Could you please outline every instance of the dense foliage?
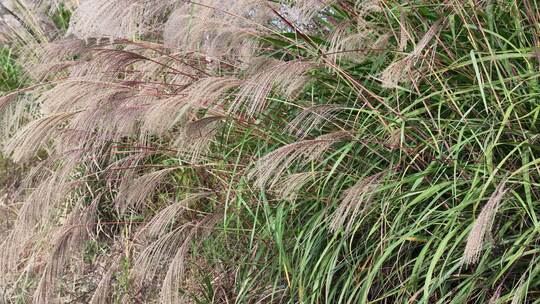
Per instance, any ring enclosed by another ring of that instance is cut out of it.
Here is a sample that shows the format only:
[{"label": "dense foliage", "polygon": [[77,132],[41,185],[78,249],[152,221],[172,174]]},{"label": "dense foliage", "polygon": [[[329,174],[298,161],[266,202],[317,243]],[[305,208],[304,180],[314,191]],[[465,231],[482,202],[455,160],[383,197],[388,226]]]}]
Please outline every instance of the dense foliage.
[{"label": "dense foliage", "polygon": [[[178,0],[89,0],[78,3],[45,1],[26,6],[12,39],[29,84],[0,98],[7,156],[30,167],[23,181],[9,196],[16,218],[3,242],[0,257],[0,288],[6,301],[109,303],[123,302],[198,303],[416,303],[540,303],[540,203],[540,5],[535,1],[477,1],[301,0],[293,1],[219,0],[182,1]],[[24,24],[29,11],[43,21]]]}]

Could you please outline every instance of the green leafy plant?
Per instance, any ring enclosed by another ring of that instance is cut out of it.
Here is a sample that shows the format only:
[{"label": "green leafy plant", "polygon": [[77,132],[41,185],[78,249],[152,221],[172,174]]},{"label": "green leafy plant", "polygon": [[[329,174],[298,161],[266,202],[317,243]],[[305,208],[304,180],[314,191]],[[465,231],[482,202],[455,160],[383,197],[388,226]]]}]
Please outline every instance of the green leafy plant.
[{"label": "green leafy plant", "polygon": [[13,54],[12,50],[6,47],[2,47],[0,50],[0,94],[3,95],[7,92],[20,88],[24,83],[21,67],[17,64]]},{"label": "green leafy plant", "polygon": [[[538,302],[540,290],[538,244],[539,184],[539,8],[534,1],[281,1],[82,1],[69,18],[68,38],[43,43],[26,53],[25,69],[37,84],[3,96],[0,106],[15,105],[22,93],[32,96],[39,113],[6,142],[4,152],[17,162],[35,161],[36,152],[46,153],[24,181],[18,220],[4,244],[0,273],[5,273],[4,284],[16,293],[18,277],[29,276],[37,281],[32,301],[43,303],[63,295],[54,288],[70,272],[68,256],[80,254],[85,240],[95,239],[111,248],[100,254],[109,266],[86,301],[106,304],[123,290],[121,298],[145,302],[262,303],[501,303]],[[46,257],[45,267],[37,273],[26,272],[38,257]]]}]

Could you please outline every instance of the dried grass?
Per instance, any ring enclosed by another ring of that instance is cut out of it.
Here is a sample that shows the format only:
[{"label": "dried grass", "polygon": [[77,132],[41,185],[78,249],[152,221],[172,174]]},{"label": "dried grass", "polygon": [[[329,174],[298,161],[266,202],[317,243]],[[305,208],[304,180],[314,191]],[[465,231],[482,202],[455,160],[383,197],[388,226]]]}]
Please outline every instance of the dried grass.
[{"label": "dried grass", "polygon": [[357,218],[362,215],[363,211],[368,209],[370,203],[380,182],[381,177],[385,173],[379,173],[360,179],[355,185],[343,192],[342,200],[337,209],[332,213],[330,226],[332,230],[336,232],[341,231],[350,232],[357,221]]}]

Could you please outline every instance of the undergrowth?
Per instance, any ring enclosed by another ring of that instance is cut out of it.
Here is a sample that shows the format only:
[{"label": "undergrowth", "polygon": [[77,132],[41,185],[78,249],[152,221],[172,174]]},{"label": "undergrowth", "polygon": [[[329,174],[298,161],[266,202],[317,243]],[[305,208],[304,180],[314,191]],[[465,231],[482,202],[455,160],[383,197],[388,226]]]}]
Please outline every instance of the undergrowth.
[{"label": "undergrowth", "polygon": [[3,95],[10,91],[20,88],[23,84],[21,67],[17,64],[11,49],[7,47],[2,47],[0,50],[0,95]]},{"label": "undergrowth", "polygon": [[22,26],[15,37],[33,37],[17,40],[19,60],[33,83],[4,96],[0,101],[6,119],[4,153],[31,168],[9,198],[20,203],[15,221],[3,243],[0,258],[0,287],[7,301],[107,303],[452,303],[540,303],[539,231],[540,125],[540,11],[536,1],[299,1],[118,1],[90,0],[77,3],[54,1],[35,7],[32,12],[53,18],[58,34],[39,36]]}]

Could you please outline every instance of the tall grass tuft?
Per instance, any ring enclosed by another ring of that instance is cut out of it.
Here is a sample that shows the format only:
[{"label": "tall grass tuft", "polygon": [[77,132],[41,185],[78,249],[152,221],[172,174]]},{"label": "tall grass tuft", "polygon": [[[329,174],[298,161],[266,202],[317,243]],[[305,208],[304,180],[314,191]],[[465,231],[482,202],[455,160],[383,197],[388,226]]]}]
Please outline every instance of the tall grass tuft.
[{"label": "tall grass tuft", "polygon": [[279,0],[121,1],[32,1],[10,36],[16,42],[18,59],[31,83],[0,98],[4,127],[3,153],[30,168],[9,197],[16,217],[0,246],[0,289],[6,301],[120,303],[508,303],[537,302],[540,298],[540,258],[538,254],[540,202],[540,6],[534,1],[487,1]]}]

